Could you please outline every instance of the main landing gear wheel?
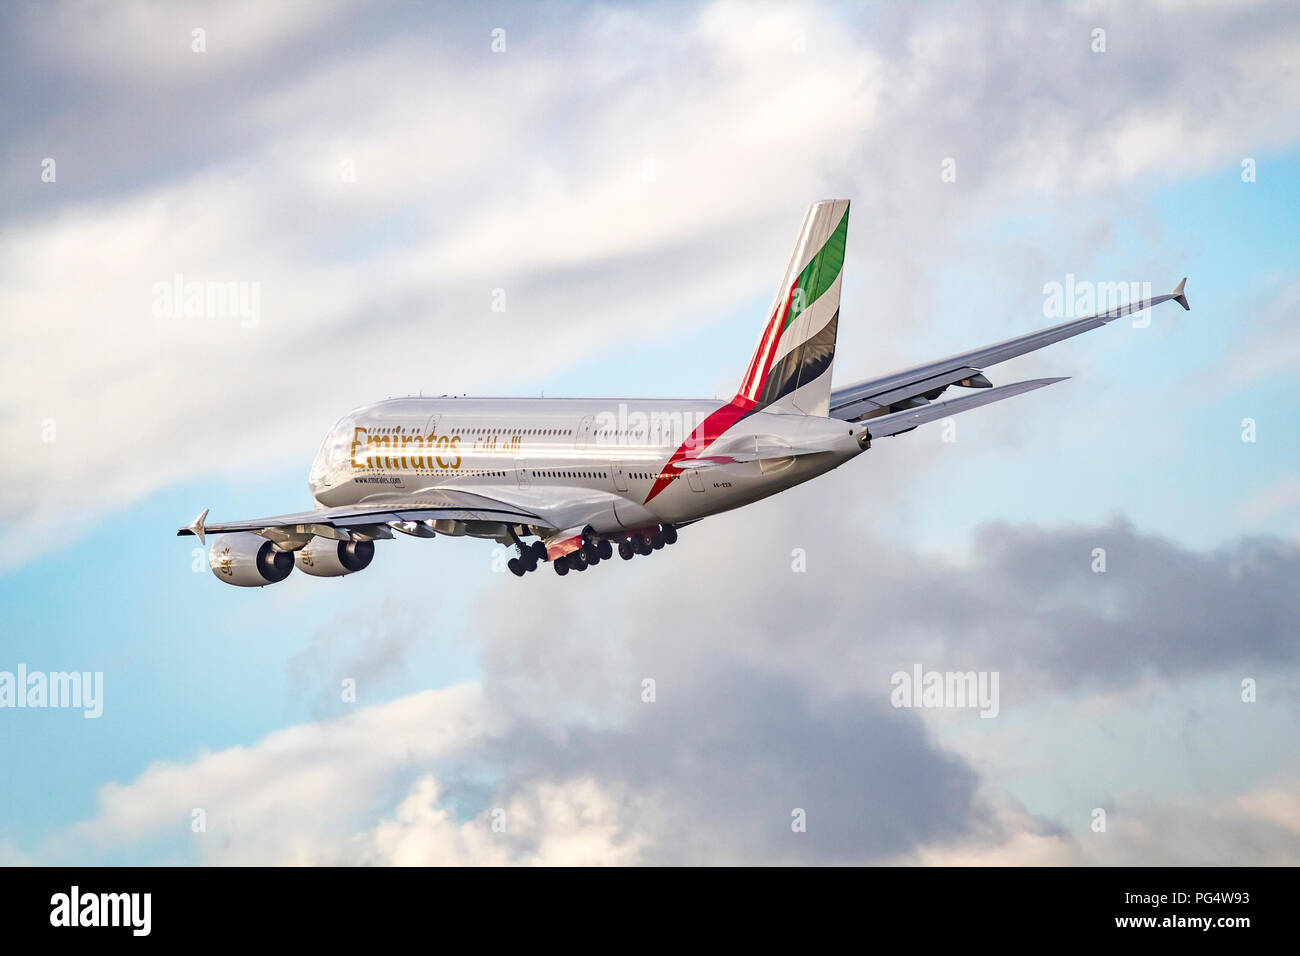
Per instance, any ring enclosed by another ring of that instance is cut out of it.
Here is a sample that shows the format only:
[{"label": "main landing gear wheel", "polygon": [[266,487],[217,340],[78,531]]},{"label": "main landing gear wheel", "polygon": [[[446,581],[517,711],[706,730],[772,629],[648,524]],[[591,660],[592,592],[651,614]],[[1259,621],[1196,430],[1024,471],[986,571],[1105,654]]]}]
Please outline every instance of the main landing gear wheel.
[{"label": "main landing gear wheel", "polygon": [[545,562],[547,558],[547,549],[544,543],[539,540],[531,544],[530,548],[534,562]]},{"label": "main landing gear wheel", "polygon": [[616,544],[609,539],[592,535],[584,540],[578,548],[551,561],[557,574],[562,576],[570,571],[581,572],[613,557],[615,550],[621,559],[629,560],[638,554],[647,555],[677,541],[677,530],[668,524],[661,528],[646,532],[639,532],[618,540]]},{"label": "main landing gear wheel", "polygon": [[581,551],[589,565],[594,565],[612,556],[612,548],[608,541],[602,538],[591,537],[583,543]]},{"label": "main landing gear wheel", "polygon": [[531,568],[526,568],[524,564],[518,557],[507,560],[507,566],[511,573],[521,578]]}]

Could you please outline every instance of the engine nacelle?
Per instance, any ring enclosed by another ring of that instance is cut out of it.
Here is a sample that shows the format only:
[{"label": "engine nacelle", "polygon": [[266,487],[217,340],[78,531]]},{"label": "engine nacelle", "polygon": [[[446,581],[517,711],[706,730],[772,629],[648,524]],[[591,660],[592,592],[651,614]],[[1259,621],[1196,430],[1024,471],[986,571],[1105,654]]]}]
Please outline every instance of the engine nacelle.
[{"label": "engine nacelle", "polygon": [[294,555],[294,561],[304,573],[321,577],[337,577],[363,570],[371,563],[375,551],[373,541],[340,541],[316,536]]},{"label": "engine nacelle", "polygon": [[293,569],[294,561],[291,553],[275,551],[271,541],[251,532],[238,532],[221,535],[213,540],[209,550],[209,564],[213,575],[225,583],[241,587],[260,587],[284,580]]}]

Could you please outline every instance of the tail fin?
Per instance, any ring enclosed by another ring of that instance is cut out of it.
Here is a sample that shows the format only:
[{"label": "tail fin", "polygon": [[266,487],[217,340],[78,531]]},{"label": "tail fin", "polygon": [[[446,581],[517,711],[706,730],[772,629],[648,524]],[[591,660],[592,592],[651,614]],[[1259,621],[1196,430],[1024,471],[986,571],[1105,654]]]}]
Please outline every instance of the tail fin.
[{"label": "tail fin", "polygon": [[734,400],[768,410],[826,416],[828,410],[832,367],[837,333],[842,275],[846,244],[849,200],[831,200],[813,203],[805,218],[788,267],[780,285],[768,320]]}]

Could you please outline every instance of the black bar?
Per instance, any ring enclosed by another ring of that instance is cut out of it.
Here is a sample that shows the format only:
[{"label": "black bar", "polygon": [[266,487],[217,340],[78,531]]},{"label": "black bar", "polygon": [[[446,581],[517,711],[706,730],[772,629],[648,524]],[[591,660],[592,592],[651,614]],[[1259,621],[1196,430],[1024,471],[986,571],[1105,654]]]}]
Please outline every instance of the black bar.
[{"label": "black bar", "polygon": [[[895,938],[901,943],[1027,941],[1052,942],[1100,938],[1181,943],[1198,938],[1223,943],[1282,932],[1292,923],[1295,871],[1282,868],[992,869],[856,868],[786,869],[644,869],[595,873],[590,871],[308,868],[37,868],[4,870],[0,914],[7,939],[75,937],[80,944],[137,938],[223,942],[283,938],[334,946],[349,938],[372,941],[403,927],[421,932],[435,946],[446,931],[494,940],[515,936],[533,941],[604,938],[609,946],[621,937],[595,937],[598,928],[649,940],[668,930],[759,940],[786,929],[808,942],[844,934],[870,945]],[[51,920],[69,922],[74,885],[82,914],[120,912],[118,927],[54,926]],[[149,894],[149,934],[143,935],[143,895],[130,910],[124,897],[113,896],[103,908],[99,894]],[[1209,918],[1208,928],[1190,923]]]}]

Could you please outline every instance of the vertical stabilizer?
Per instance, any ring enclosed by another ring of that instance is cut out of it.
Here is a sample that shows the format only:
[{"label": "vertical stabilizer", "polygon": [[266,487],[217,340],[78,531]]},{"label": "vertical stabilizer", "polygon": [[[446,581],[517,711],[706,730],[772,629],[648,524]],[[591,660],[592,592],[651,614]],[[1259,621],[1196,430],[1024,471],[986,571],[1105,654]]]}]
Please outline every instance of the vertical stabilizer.
[{"label": "vertical stabilizer", "polygon": [[827,415],[833,362],[836,341],[841,285],[846,246],[849,200],[831,200],[814,203],[807,212],[789,264],[781,281],[766,324],[737,393],[736,400],[769,410],[816,415]]}]

